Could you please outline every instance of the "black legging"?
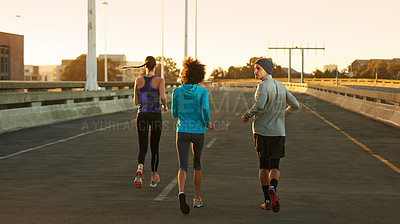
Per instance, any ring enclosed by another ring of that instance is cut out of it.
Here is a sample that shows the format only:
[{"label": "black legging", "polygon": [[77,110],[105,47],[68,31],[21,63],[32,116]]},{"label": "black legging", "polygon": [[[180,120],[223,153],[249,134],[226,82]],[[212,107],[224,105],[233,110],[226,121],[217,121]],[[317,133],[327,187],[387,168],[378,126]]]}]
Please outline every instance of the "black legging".
[{"label": "black legging", "polygon": [[158,170],[159,156],[159,144],[161,135],[162,125],[162,117],[161,113],[143,112],[137,113],[136,122],[137,132],[139,141],[138,164],[144,164],[145,158],[148,148],[148,135],[150,129],[150,144],[152,156],[151,157],[151,166],[152,172],[156,172]]}]

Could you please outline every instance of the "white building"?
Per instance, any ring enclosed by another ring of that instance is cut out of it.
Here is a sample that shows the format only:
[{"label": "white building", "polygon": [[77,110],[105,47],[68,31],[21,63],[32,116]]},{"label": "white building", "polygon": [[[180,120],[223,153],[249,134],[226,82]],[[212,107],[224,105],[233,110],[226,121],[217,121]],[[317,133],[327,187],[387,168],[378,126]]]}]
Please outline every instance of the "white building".
[{"label": "white building", "polygon": [[24,80],[27,81],[41,81],[41,76],[39,74],[39,66],[28,65],[24,65]]},{"label": "white building", "polygon": [[[127,82],[134,82],[136,78],[143,76],[145,73],[145,68],[143,67],[139,68],[131,68],[123,69],[122,72],[121,77],[122,75],[122,81]],[[127,61],[126,64],[126,66],[139,66],[143,64],[143,62],[141,61]]]},{"label": "white building", "polygon": [[[123,54],[107,54],[107,59],[111,59],[113,62],[117,63],[118,66],[125,66],[127,65],[126,56]],[[98,57],[98,60],[101,60],[105,58],[105,55],[104,54],[100,54]]]},{"label": "white building", "polygon": [[57,74],[57,65],[42,65],[44,66],[39,66],[39,75],[41,76],[41,80],[44,81],[59,81],[59,78]]},{"label": "white building", "polygon": [[326,71],[333,71],[337,70],[337,65],[335,64],[330,64],[328,65],[324,65],[323,71],[325,72]]}]

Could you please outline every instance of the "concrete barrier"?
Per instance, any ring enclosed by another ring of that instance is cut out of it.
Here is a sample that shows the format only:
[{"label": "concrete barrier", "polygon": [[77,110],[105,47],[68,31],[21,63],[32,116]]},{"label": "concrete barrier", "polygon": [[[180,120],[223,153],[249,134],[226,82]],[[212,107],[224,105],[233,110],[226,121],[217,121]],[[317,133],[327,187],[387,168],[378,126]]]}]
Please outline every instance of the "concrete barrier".
[{"label": "concrete barrier", "polygon": [[[133,89],[134,83],[103,83],[101,86],[106,90],[96,91],[82,91],[83,82],[63,82],[60,84],[49,82],[31,82],[25,84],[22,82],[0,82],[0,134],[25,128],[51,124],[61,122],[93,116],[118,112],[137,108],[133,101]],[[166,83],[166,93],[170,92],[177,83]]]},{"label": "concrete barrier", "polygon": [[[351,88],[326,86],[307,84],[297,84],[283,83],[290,91],[299,92],[307,94],[335,105],[348,110],[390,125],[397,128],[400,128],[400,94],[375,91],[354,89]],[[302,87],[298,85],[304,85]]]},{"label": "concrete barrier", "polygon": [[[289,91],[302,93],[310,95],[340,107],[357,113],[362,115],[385,123],[397,128],[400,128],[400,94],[376,91],[331,86],[321,85],[316,85],[308,83],[297,83],[281,82]],[[206,86],[207,88],[213,91],[237,91],[254,92],[258,83],[254,82],[247,82],[249,83],[241,82],[237,83],[229,82],[220,82]]]}]

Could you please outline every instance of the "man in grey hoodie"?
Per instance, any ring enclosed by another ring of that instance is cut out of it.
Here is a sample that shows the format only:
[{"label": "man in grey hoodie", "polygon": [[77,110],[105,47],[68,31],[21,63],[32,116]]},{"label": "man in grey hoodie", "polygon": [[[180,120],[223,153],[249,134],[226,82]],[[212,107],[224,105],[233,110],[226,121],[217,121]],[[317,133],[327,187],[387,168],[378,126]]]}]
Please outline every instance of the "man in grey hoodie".
[{"label": "man in grey hoodie", "polygon": [[242,115],[242,122],[247,123],[251,117],[254,117],[252,125],[253,137],[255,148],[259,158],[259,179],[264,195],[264,202],[261,206],[262,209],[269,210],[276,212],[280,212],[280,203],[276,193],[278,181],[280,175],[279,166],[280,158],[285,157],[285,117],[289,115],[294,111],[299,109],[300,105],[294,96],[279,82],[273,79],[271,75],[273,68],[273,64],[269,59],[261,58],[255,63],[254,70],[255,79],[260,79],[261,83],[257,85],[257,90],[255,94],[255,103],[247,112]]}]

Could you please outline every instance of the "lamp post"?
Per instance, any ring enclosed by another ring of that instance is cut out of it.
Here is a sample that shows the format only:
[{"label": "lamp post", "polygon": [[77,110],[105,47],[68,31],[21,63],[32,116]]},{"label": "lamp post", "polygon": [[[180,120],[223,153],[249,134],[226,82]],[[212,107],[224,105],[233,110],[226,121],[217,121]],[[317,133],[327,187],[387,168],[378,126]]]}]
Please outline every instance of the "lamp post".
[{"label": "lamp post", "polygon": [[107,20],[106,19],[106,7],[108,4],[109,3],[105,1],[101,3],[104,5],[104,9],[105,25],[105,60],[104,64],[105,76],[105,82],[108,82],[108,74],[107,57],[107,43],[106,39],[107,35],[106,26],[107,28],[106,24]]},{"label": "lamp post", "polygon": [[19,21],[21,17],[18,13],[15,17],[17,18],[17,33],[20,34]]},{"label": "lamp post", "polygon": [[86,73],[87,81],[85,86],[85,90],[88,91],[95,91],[99,89],[99,87],[97,81],[97,70],[96,47],[96,7],[95,0],[88,0],[88,51],[86,65]]},{"label": "lamp post", "polygon": [[188,0],[185,0],[185,32],[184,49],[184,57],[186,58],[188,55]]},{"label": "lamp post", "polygon": [[198,18],[197,14],[197,10],[198,12],[197,7],[197,0],[195,2],[195,58],[197,58],[197,16]]},{"label": "lamp post", "polygon": [[162,62],[161,67],[162,65],[161,70],[161,78],[165,79],[164,68],[164,0],[162,0],[162,59],[161,57]]}]

